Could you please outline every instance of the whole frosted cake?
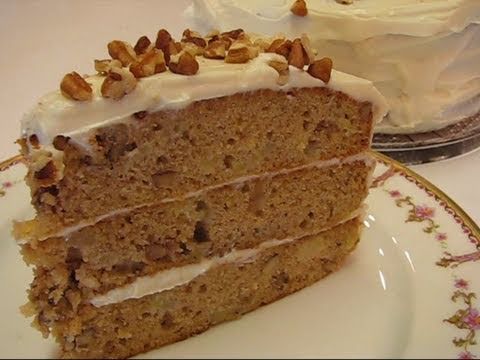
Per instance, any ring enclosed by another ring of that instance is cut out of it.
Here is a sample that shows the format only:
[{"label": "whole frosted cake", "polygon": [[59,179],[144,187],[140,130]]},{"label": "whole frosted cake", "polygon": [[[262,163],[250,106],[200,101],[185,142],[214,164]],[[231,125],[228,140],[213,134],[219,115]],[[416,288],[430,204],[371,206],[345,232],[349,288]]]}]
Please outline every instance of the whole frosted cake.
[{"label": "whole frosted cake", "polygon": [[21,148],[29,171],[26,177],[37,214],[33,220],[15,223],[14,230],[26,262],[35,268],[25,313],[34,316],[34,324],[46,336],[51,333],[59,343],[64,357],[123,358],[195,335],[216,324],[230,320],[309,285],[339,268],[359,240],[364,200],[367,195],[374,163],[368,153],[374,123],[386,114],[386,101],[369,81],[333,70],[331,58],[315,58],[307,38],[252,38],[241,29],[202,36],[187,29],[179,42],[162,28],[153,43],[144,35],[134,45],[115,39],[108,44],[110,59],[94,61],[97,75],[84,77],[75,72],[65,75],[58,90],[44,96],[22,122]]},{"label": "whole frosted cake", "polygon": [[247,27],[255,32],[274,34],[282,32],[289,36],[297,36],[307,32],[311,38],[313,47],[317,48],[320,55],[328,54],[339,70],[371,80],[389,102],[390,110],[385,119],[376,126],[376,131],[383,133],[410,133],[431,131],[456,123],[480,111],[480,0],[306,0],[306,11],[298,11],[295,15],[291,10],[294,0],[196,0],[188,12],[189,18],[198,26],[209,28]]}]

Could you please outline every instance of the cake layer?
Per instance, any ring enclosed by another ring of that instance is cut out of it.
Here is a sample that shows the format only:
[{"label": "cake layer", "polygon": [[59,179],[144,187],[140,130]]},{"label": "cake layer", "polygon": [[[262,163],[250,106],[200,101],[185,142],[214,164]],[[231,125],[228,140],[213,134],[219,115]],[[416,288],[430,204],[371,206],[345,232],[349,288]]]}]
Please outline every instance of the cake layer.
[{"label": "cake layer", "polygon": [[[55,300],[72,287],[80,290],[85,299],[133,281],[138,277],[155,273],[161,270],[197,262],[202,258],[222,256],[234,249],[248,249],[270,239],[280,239],[314,233],[333,226],[357,214],[368,192],[370,176],[375,162],[367,155],[353,156],[344,162],[323,166],[319,163],[303,169],[270,177],[252,179],[236,184],[210,190],[183,200],[174,201],[138,209],[106,219],[63,237],[52,238],[36,243],[32,242],[23,245],[23,254],[26,261],[42,269],[50,280],[48,289],[37,288],[46,300]],[[69,281],[70,277],[76,279],[74,286]]]},{"label": "cake layer", "polygon": [[[202,332],[214,325],[232,319],[309,285],[336,269],[348,253],[352,251],[358,240],[360,223],[360,219],[354,219],[325,232],[263,250],[246,262],[222,264],[211,269],[186,284],[159,293],[100,307],[87,304],[75,305],[77,317],[71,318],[72,306],[66,299],[63,304],[62,318],[53,323],[53,332],[63,349],[65,357],[83,358],[91,357],[125,358]],[[44,326],[48,315],[44,313],[38,319],[39,323]]]},{"label": "cake layer", "polygon": [[183,109],[144,114],[142,119],[137,119],[95,130],[91,138],[93,150],[89,153],[69,142],[64,147],[62,164],[63,170],[60,182],[44,178],[49,163],[42,169],[38,169],[39,159],[31,161],[27,182],[32,190],[32,201],[38,212],[36,220],[16,225],[16,237],[33,237],[39,233],[55,232],[64,226],[100,216],[120,208],[158,202],[163,199],[181,196],[205,187],[232,181],[240,177],[302,166],[313,161],[346,157],[367,150],[371,139],[372,104],[355,100],[342,93],[325,88],[304,88],[285,91],[262,90],[196,102]]}]

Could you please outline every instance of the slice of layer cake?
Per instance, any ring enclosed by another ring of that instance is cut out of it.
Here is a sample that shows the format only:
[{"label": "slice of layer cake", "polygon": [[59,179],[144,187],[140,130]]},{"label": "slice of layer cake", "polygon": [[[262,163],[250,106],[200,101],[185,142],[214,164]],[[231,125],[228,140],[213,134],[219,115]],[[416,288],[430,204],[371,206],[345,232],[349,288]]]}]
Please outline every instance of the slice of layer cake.
[{"label": "slice of layer cake", "polygon": [[362,211],[374,164],[368,153],[374,123],[386,113],[385,101],[370,82],[332,70],[330,58],[316,59],[306,37],[290,40],[249,36],[240,29],[224,33],[214,32],[205,37],[186,29],[180,42],[175,42],[167,31],[159,30],[155,44],[143,36],[134,47],[123,41],[112,41],[107,46],[112,59],[94,61],[98,74],[85,79],[76,73],[66,74],[58,91],[45,96],[23,121],[22,152],[28,167],[27,182],[37,214],[35,219],[14,224],[14,234],[19,240],[26,263],[33,265],[35,276],[24,311],[36,317],[34,323],[45,335],[52,334],[61,346],[63,357],[127,357],[189,337],[307,286],[337,269],[359,240]]}]

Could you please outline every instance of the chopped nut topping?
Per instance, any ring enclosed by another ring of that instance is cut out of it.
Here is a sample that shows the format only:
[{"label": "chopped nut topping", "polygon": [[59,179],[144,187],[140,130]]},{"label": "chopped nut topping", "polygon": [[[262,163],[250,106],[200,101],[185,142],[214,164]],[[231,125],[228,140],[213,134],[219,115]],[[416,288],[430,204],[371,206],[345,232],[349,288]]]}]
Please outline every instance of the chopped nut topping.
[{"label": "chopped nut topping", "polygon": [[163,29],[162,29],[158,31],[155,46],[156,48],[162,50],[165,54],[165,49],[169,44],[172,40],[172,38],[170,34],[167,30]]},{"label": "chopped nut topping", "polygon": [[277,61],[273,60],[268,62],[268,65],[275,69],[278,73],[279,74],[279,78],[277,80],[277,84],[281,85],[285,85],[288,81],[289,75],[289,66],[287,62]]},{"label": "chopped nut topping", "polygon": [[118,60],[106,59],[103,60],[94,60],[94,63],[95,69],[98,73],[102,75],[106,75],[112,67],[122,67],[122,63]]},{"label": "chopped nut topping", "polygon": [[231,45],[225,58],[225,62],[230,63],[245,63],[249,61],[250,59],[250,52],[248,46],[245,44],[240,42],[236,42]]},{"label": "chopped nut topping", "polygon": [[36,134],[31,134],[28,139],[33,148],[37,149],[41,146],[40,145],[38,138]]},{"label": "chopped nut topping", "polygon": [[182,48],[180,43],[177,43],[172,40],[165,46],[165,48],[163,50],[165,61],[167,65],[168,65],[170,61],[170,57],[177,54],[181,51],[182,51]]},{"label": "chopped nut topping", "polygon": [[199,68],[199,65],[194,56],[192,56],[189,52],[183,51],[178,54],[172,56],[168,65],[169,69],[174,73],[185,75],[193,75],[197,73]]},{"label": "chopped nut topping", "polygon": [[311,47],[310,40],[306,34],[302,34],[301,39],[301,43],[304,50],[304,56],[308,57],[305,60],[306,64],[312,64],[315,59],[315,55],[314,51]]},{"label": "chopped nut topping", "polygon": [[267,47],[266,52],[271,53],[276,53],[277,49],[285,42],[285,39],[281,38],[277,38],[279,39],[276,39]]},{"label": "chopped nut topping", "polygon": [[303,17],[307,15],[308,13],[308,11],[305,0],[296,0],[290,9],[290,10],[294,15]]},{"label": "chopped nut topping", "polygon": [[289,58],[292,47],[292,43],[291,41],[287,39],[288,40],[283,41],[283,43],[278,46],[274,52],[285,57],[287,59]]},{"label": "chopped nut topping", "polygon": [[72,72],[65,75],[61,82],[60,87],[62,94],[68,98],[79,101],[91,100],[92,96],[92,89],[90,85],[76,72]]},{"label": "chopped nut topping", "polygon": [[230,31],[221,33],[222,36],[225,36],[231,39],[236,40],[240,37],[240,35],[244,34],[244,30],[242,29],[236,29]]},{"label": "chopped nut topping", "polygon": [[164,56],[162,51],[155,48],[153,48],[142,56],[140,61],[135,62],[130,65],[130,70],[136,78],[147,77],[159,73],[166,71],[166,66]]},{"label": "chopped nut topping", "polygon": [[111,98],[115,100],[119,100],[132,91],[136,86],[137,81],[135,77],[128,69],[120,68],[112,68],[109,72],[102,85],[101,90],[102,96],[107,98]]},{"label": "chopped nut topping", "polygon": [[292,44],[291,50],[288,59],[288,63],[302,70],[305,65],[306,65],[304,56],[304,52],[301,41],[300,39],[295,39]]},{"label": "chopped nut topping", "polygon": [[217,40],[208,44],[203,54],[205,58],[216,59],[224,59],[226,54],[226,46],[225,42],[218,40]]},{"label": "chopped nut topping", "polygon": [[204,48],[196,45],[195,43],[191,42],[183,42],[182,44],[181,42],[182,48],[182,50],[186,50],[185,51],[190,53],[193,56],[202,55],[204,52]]},{"label": "chopped nut topping", "polygon": [[335,0],[336,2],[340,4],[347,5],[353,4],[353,0]]},{"label": "chopped nut topping", "polygon": [[331,59],[329,58],[322,58],[322,59],[314,61],[308,68],[308,73],[312,76],[321,80],[326,84],[329,82],[331,74],[333,63]]},{"label": "chopped nut topping", "polygon": [[121,62],[123,66],[127,66],[134,62],[136,58],[136,54],[134,50],[131,45],[123,41],[115,40],[108,43],[108,50],[109,54],[113,59],[117,59]]},{"label": "chopped nut topping", "polygon": [[270,45],[269,42],[262,38],[259,38],[254,41],[253,45],[263,52],[264,52],[268,49]]},{"label": "chopped nut topping", "polygon": [[188,42],[193,43],[198,46],[202,48],[206,47],[207,43],[206,43],[205,39],[203,39],[199,33],[189,30],[191,29],[187,29],[183,32],[182,37],[182,42]]},{"label": "chopped nut topping", "polygon": [[134,50],[137,55],[140,55],[146,53],[151,44],[151,42],[147,36],[144,36],[140,37],[134,47]]},{"label": "chopped nut topping", "polygon": [[252,44],[248,38],[244,38],[236,41],[230,46],[227,54],[224,60],[228,63],[244,63],[258,56],[260,50]]},{"label": "chopped nut topping", "polygon": [[58,135],[54,138],[53,142],[53,145],[55,149],[60,151],[64,151],[70,138],[62,135]]}]

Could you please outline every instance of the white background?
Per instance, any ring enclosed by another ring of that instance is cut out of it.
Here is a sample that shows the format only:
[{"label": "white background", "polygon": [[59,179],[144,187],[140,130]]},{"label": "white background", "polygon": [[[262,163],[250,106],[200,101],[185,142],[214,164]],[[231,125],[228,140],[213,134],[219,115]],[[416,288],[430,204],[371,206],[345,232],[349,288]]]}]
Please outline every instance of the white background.
[{"label": "white background", "polygon": [[[168,28],[176,38],[186,26],[181,13],[191,1],[185,0],[168,1],[164,0],[94,0],[73,1],[69,0],[0,0],[0,161],[17,153],[17,148],[14,142],[19,135],[20,119],[42,94],[57,88],[63,75],[73,70],[82,74],[93,72],[93,60],[108,57],[105,44],[114,39],[126,40],[133,43],[143,34],[154,40],[157,29]],[[445,161],[412,167],[419,173],[443,190],[466,210],[476,222],[480,222],[480,193],[479,189],[480,167],[480,150],[471,154]]]}]

